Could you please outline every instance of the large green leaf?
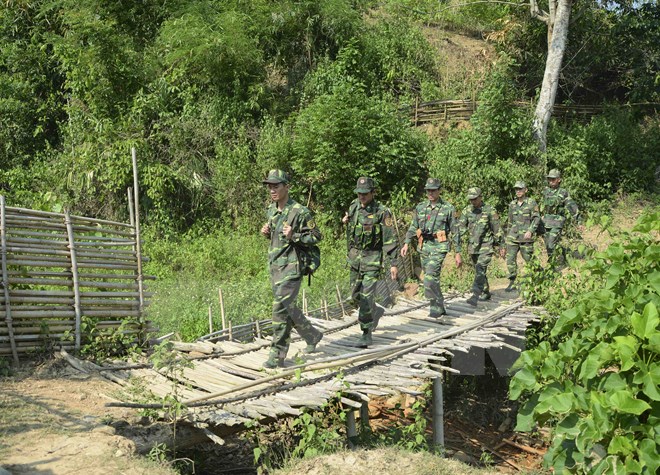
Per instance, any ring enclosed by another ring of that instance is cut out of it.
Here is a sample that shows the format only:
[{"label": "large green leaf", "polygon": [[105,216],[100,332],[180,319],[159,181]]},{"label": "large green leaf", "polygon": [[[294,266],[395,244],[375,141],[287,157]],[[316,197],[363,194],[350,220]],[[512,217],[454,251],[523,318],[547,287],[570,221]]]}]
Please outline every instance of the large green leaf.
[{"label": "large green leaf", "polygon": [[660,319],[658,316],[658,310],[653,302],[649,302],[645,307],[642,316],[635,312],[631,317],[631,323],[633,327],[634,334],[640,338],[647,339],[659,332],[657,328],[660,323]]},{"label": "large green leaf", "polygon": [[608,454],[615,454],[625,456],[632,453],[635,449],[635,445],[633,437],[631,433],[630,435],[618,435],[612,438],[608,447]]},{"label": "large green leaf", "polygon": [[626,371],[635,365],[637,358],[636,354],[640,344],[639,340],[633,336],[627,335],[629,336],[618,336],[614,337],[613,349],[618,356],[619,363],[622,371]]},{"label": "large green leaf", "polygon": [[534,388],[536,384],[536,377],[532,369],[526,367],[516,372],[511,380],[510,387],[510,396],[513,400],[517,400],[520,396],[522,392],[526,390],[530,390]]},{"label": "large green leaf", "polygon": [[635,398],[629,390],[619,390],[610,395],[609,401],[615,411],[638,415],[651,408],[651,406],[646,402]]},{"label": "large green leaf", "polygon": [[658,445],[651,439],[646,438],[640,441],[638,445],[639,447],[639,458],[643,465],[648,468],[648,474],[656,474],[660,466],[660,457],[657,455],[660,451]]}]

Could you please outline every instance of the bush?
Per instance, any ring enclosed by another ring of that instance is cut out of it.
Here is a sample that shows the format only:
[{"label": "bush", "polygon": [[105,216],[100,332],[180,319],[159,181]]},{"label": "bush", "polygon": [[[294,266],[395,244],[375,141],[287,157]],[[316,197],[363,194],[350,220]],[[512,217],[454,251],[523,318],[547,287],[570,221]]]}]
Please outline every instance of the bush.
[{"label": "bush", "polygon": [[523,352],[515,366],[518,370],[510,382],[510,398],[527,400],[518,413],[517,430],[531,431],[535,424],[553,426],[553,435],[550,448],[544,459],[545,464],[558,472],[579,473],[634,473],[655,474],[660,466],[657,455],[660,420],[660,319],[657,314],[660,303],[660,213],[656,209],[641,218],[632,232],[623,232],[605,251],[597,253],[586,263],[584,272],[595,289],[578,294],[575,306],[563,312],[555,324],[550,335],[557,343],[542,342],[534,349]]}]

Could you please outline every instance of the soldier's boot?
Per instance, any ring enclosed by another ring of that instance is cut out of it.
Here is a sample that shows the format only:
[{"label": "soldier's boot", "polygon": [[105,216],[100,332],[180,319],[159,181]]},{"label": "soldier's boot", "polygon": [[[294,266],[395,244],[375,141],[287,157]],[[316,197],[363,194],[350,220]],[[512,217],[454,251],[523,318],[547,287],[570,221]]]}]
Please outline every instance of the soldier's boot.
[{"label": "soldier's boot", "polygon": [[505,288],[505,292],[511,292],[516,290],[516,288],[514,284],[515,282],[515,278],[511,278],[510,277],[508,286]]},{"label": "soldier's boot", "polygon": [[444,306],[444,304],[441,300],[440,302],[432,300],[431,303],[429,316],[432,318],[438,318],[443,316],[447,314],[446,310]]},{"label": "soldier's boot", "polygon": [[312,340],[313,341],[307,342],[307,346],[301,351],[305,354],[310,354],[316,352],[316,347],[323,337],[323,333],[319,332],[318,331],[318,335]]},{"label": "soldier's boot", "polygon": [[476,307],[479,299],[479,293],[473,293],[471,297],[469,297],[466,301],[466,303],[472,306]]},{"label": "soldier's boot", "polygon": [[377,303],[375,303],[374,306],[372,313],[373,317],[373,321],[371,331],[375,330],[378,325],[380,319],[384,314],[386,309]]},{"label": "soldier's boot", "polygon": [[358,341],[358,347],[363,348],[367,348],[373,344],[372,335],[372,324],[361,324],[362,334]]},{"label": "soldier's boot", "polygon": [[480,295],[479,300],[483,301],[487,301],[491,299],[491,294],[489,291],[485,291]]},{"label": "soldier's boot", "polygon": [[270,352],[269,358],[264,362],[263,367],[268,369],[272,369],[280,367],[284,367],[284,362],[286,353],[273,347]]}]

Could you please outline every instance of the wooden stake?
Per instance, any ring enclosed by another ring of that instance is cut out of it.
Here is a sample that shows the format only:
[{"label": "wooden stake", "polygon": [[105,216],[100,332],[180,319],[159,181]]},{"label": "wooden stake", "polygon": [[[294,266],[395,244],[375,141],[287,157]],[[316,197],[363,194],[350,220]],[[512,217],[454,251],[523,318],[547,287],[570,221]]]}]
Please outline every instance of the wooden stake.
[{"label": "wooden stake", "polygon": [[209,305],[208,310],[209,332],[209,334],[213,333],[213,328],[212,311],[212,307],[213,306]]},{"label": "wooden stake", "polygon": [[328,320],[330,319],[329,315],[328,308],[327,300],[323,299],[323,308],[326,320]]},{"label": "wooden stake", "polygon": [[65,221],[69,243],[68,247],[70,254],[70,261],[72,277],[74,302],[75,320],[75,349],[79,351],[81,344],[81,324],[82,314],[80,292],[80,287],[78,277],[78,265],[76,257],[75,242],[73,228],[68,210],[65,210]]},{"label": "wooden stake", "polygon": [[138,173],[136,151],[135,147],[131,147],[131,151],[133,167],[134,183],[134,198],[135,220],[135,243],[137,262],[137,275],[140,309],[140,317],[144,309],[144,300],[143,277],[142,267],[141,244],[140,224],[139,203],[139,194]]},{"label": "wooden stake", "polygon": [[1,216],[0,223],[1,247],[2,261],[2,274],[5,304],[5,319],[8,330],[11,349],[15,365],[19,365],[19,361],[16,343],[14,336],[9,291],[10,284],[8,280],[7,269],[7,257],[6,234],[6,220],[5,197],[0,194],[0,212]]},{"label": "wooden stake", "polygon": [[339,286],[337,284],[336,287],[337,299],[341,309],[342,313],[342,317],[344,317],[347,315],[346,314],[342,299],[340,292]]},{"label": "wooden stake", "polygon": [[302,297],[303,309],[303,313],[304,315],[308,315],[308,309],[307,304],[306,291],[304,287],[302,290]]},{"label": "wooden stake", "polygon": [[229,341],[231,341],[233,340],[232,327],[232,323],[230,319],[229,318],[228,325],[228,335]]},{"label": "wooden stake", "polygon": [[257,338],[261,339],[262,337],[262,333],[259,320],[257,319],[255,322],[256,334]]},{"label": "wooden stake", "polygon": [[225,312],[224,304],[223,295],[221,288],[220,287],[218,291],[219,295],[219,302],[221,315],[222,323],[222,328],[224,331],[227,327]]}]

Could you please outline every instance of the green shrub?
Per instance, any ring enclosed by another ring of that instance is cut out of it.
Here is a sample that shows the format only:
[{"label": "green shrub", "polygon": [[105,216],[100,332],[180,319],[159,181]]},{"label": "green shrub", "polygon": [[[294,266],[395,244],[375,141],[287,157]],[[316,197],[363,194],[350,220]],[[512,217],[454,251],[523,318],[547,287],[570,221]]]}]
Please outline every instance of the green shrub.
[{"label": "green shrub", "polygon": [[633,473],[656,474],[660,464],[658,457],[660,417],[660,319],[658,315],[660,304],[660,213],[655,210],[643,216],[631,232],[622,232],[605,251],[597,253],[585,265],[586,276],[593,281],[593,288],[578,295],[575,306],[563,312],[552,329],[553,344],[543,341],[536,348],[523,352],[516,365],[517,371],[511,381],[510,398],[526,400],[518,415],[517,430],[530,431],[536,424],[553,426],[553,434],[550,448],[544,459],[546,465],[561,473]]}]

